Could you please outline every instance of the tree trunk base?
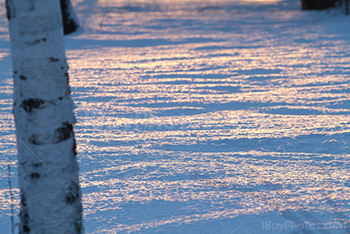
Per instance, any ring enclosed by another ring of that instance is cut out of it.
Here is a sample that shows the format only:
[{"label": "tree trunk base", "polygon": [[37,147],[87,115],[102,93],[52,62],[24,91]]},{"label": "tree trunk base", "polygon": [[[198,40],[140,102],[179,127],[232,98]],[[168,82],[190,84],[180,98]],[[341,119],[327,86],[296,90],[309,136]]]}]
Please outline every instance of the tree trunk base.
[{"label": "tree trunk base", "polygon": [[337,2],[339,2],[339,0],[301,0],[302,10],[320,10],[327,9],[331,7],[335,7]]}]

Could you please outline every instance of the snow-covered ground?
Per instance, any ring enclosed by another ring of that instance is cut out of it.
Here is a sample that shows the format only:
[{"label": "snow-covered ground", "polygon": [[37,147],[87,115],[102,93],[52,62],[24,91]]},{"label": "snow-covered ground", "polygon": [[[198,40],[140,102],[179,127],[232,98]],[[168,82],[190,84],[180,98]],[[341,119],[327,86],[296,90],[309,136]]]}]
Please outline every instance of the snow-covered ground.
[{"label": "snow-covered ground", "polygon": [[[84,202],[85,228],[87,233],[187,233],[191,234],[214,233],[350,233],[350,183],[349,179],[350,127],[350,18],[335,10],[320,12],[300,12],[299,0],[239,1],[219,0],[215,1],[123,0],[75,0],[75,7],[84,31],[65,38],[70,68],[70,77],[78,122],[75,127],[80,163]],[[11,233],[10,218],[11,209],[7,170],[10,162],[16,204],[18,204],[14,125],[11,110],[12,96],[11,65],[6,17],[2,0],[0,12],[0,121],[1,125],[0,152],[0,233]]]}]

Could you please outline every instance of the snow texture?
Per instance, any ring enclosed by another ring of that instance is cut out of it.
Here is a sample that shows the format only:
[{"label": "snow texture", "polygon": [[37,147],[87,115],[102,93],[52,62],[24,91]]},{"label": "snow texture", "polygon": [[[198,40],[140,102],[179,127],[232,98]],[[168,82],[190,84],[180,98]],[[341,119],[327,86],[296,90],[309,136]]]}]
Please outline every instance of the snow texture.
[{"label": "snow texture", "polygon": [[[239,1],[159,0],[112,1],[108,0],[77,0],[72,2],[83,30],[66,38],[65,42],[70,70],[70,81],[77,119],[75,127],[83,197],[84,225],[87,233],[188,233],[192,234],[213,233],[262,233],[266,234],[285,233],[350,233],[349,223],[350,213],[349,201],[350,87],[349,81],[350,61],[350,21],[340,10],[332,9],[320,12],[301,12],[298,0]],[[0,10],[2,14],[0,32],[0,72],[2,76],[0,88],[1,150],[0,195],[0,233],[10,233],[10,202],[7,173],[8,157],[12,166],[17,214],[19,198],[16,182],[16,160],[14,126],[12,114],[12,83],[5,10]]]}]

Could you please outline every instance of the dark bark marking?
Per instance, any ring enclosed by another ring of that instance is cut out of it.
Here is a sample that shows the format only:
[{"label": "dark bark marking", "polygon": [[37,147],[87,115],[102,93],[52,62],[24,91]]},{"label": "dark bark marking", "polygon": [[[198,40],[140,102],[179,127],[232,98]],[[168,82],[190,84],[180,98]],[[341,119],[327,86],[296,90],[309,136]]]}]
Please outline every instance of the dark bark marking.
[{"label": "dark bark marking", "polygon": [[69,73],[67,71],[64,75],[66,79],[67,84],[69,84]]},{"label": "dark bark marking", "polygon": [[46,40],[46,38],[40,38],[42,39],[37,39],[31,42],[27,42],[25,43],[29,46],[33,46],[42,42],[45,42]]},{"label": "dark bark marking", "polygon": [[8,0],[6,0],[6,6],[7,14],[7,18],[9,21],[13,18],[15,17],[15,13],[14,8],[12,5],[12,1]]},{"label": "dark bark marking", "polygon": [[59,97],[59,100],[63,100],[63,97]]},{"label": "dark bark marking", "polygon": [[[60,0],[61,13],[62,17],[63,27],[64,35],[67,35],[71,33],[76,31],[79,26],[77,21],[76,23],[73,18],[72,20],[72,15],[74,15],[75,14],[72,6],[70,1],[68,0]],[[72,11],[74,12],[71,12]]]},{"label": "dark bark marking", "polygon": [[17,74],[19,72],[15,71],[14,70],[14,74]]},{"label": "dark bark marking", "polygon": [[72,136],[73,128],[72,124],[69,124],[68,122],[64,122],[66,123],[63,123],[63,127],[61,127],[55,130],[53,142],[55,144],[64,141],[68,139]]},{"label": "dark bark marking", "polygon": [[82,232],[82,225],[81,221],[77,221],[74,223],[76,230],[76,232],[79,234],[83,233]]},{"label": "dark bark marking", "polygon": [[51,57],[47,58],[52,62],[58,62],[60,60],[57,58]]},{"label": "dark bark marking", "polygon": [[73,202],[77,199],[76,198],[72,193],[68,193],[70,194],[67,194],[66,198],[66,202],[69,204],[75,203]]},{"label": "dark bark marking", "polygon": [[41,99],[35,98],[36,99],[29,98],[31,99],[23,100],[22,105],[21,105],[24,110],[29,113],[31,113],[33,109],[41,108],[40,107],[45,102]]},{"label": "dark bark marking", "polygon": [[44,164],[42,163],[32,163],[31,166],[35,167],[38,168],[36,167],[40,167]]},{"label": "dark bark marking", "polygon": [[29,220],[28,209],[25,195],[23,192],[21,195],[21,210],[19,215],[20,217],[21,222],[21,226],[19,232],[21,234],[30,233],[30,229],[28,225],[29,224]]},{"label": "dark bark marking", "polygon": [[35,8],[34,4],[31,4],[30,9],[29,7],[30,11],[34,11],[35,9]]},{"label": "dark bark marking", "polygon": [[76,145],[77,147],[76,141],[74,138],[73,148],[72,148],[74,156],[77,156]]},{"label": "dark bark marking", "polygon": [[35,172],[33,173],[31,173],[30,178],[32,179],[36,179],[40,178],[40,174]]},{"label": "dark bark marking", "polygon": [[23,192],[21,195],[21,203],[22,207],[26,207],[27,206],[25,194]]},{"label": "dark bark marking", "polygon": [[40,136],[39,134],[33,134],[29,137],[28,141],[30,141],[28,142],[34,145],[42,145],[45,143],[40,140],[40,138],[39,140]]},{"label": "dark bark marking", "polygon": [[24,234],[28,233],[29,234],[30,232],[30,227],[29,229],[28,225],[22,224],[22,229],[20,233],[20,234]]},{"label": "dark bark marking", "polygon": [[27,80],[27,77],[23,75],[21,75],[18,77],[22,80]]},{"label": "dark bark marking", "polygon": [[68,189],[68,192],[66,196],[66,203],[71,204],[73,204],[80,196],[80,190],[78,184],[74,182],[72,182]]}]

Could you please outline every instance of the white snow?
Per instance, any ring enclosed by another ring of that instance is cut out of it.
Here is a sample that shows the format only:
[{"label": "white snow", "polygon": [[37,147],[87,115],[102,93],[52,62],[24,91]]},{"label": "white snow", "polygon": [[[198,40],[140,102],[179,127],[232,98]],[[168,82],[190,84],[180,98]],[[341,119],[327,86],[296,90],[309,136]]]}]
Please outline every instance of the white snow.
[{"label": "white snow", "polygon": [[[206,1],[192,0],[188,1],[146,0],[129,1],[95,0],[75,0],[74,5],[84,30],[66,38],[66,44],[73,98],[75,102],[77,121],[75,128],[78,146],[83,194],[86,233],[249,233],[349,233],[349,203],[350,83],[350,19],[337,10],[318,12],[301,12],[298,0],[272,1]],[[12,114],[12,85],[7,25],[3,3],[0,12],[0,117],[1,123],[0,194],[0,233],[10,233],[10,204],[7,171],[8,159],[11,155],[14,190],[18,204],[14,125]]]}]

